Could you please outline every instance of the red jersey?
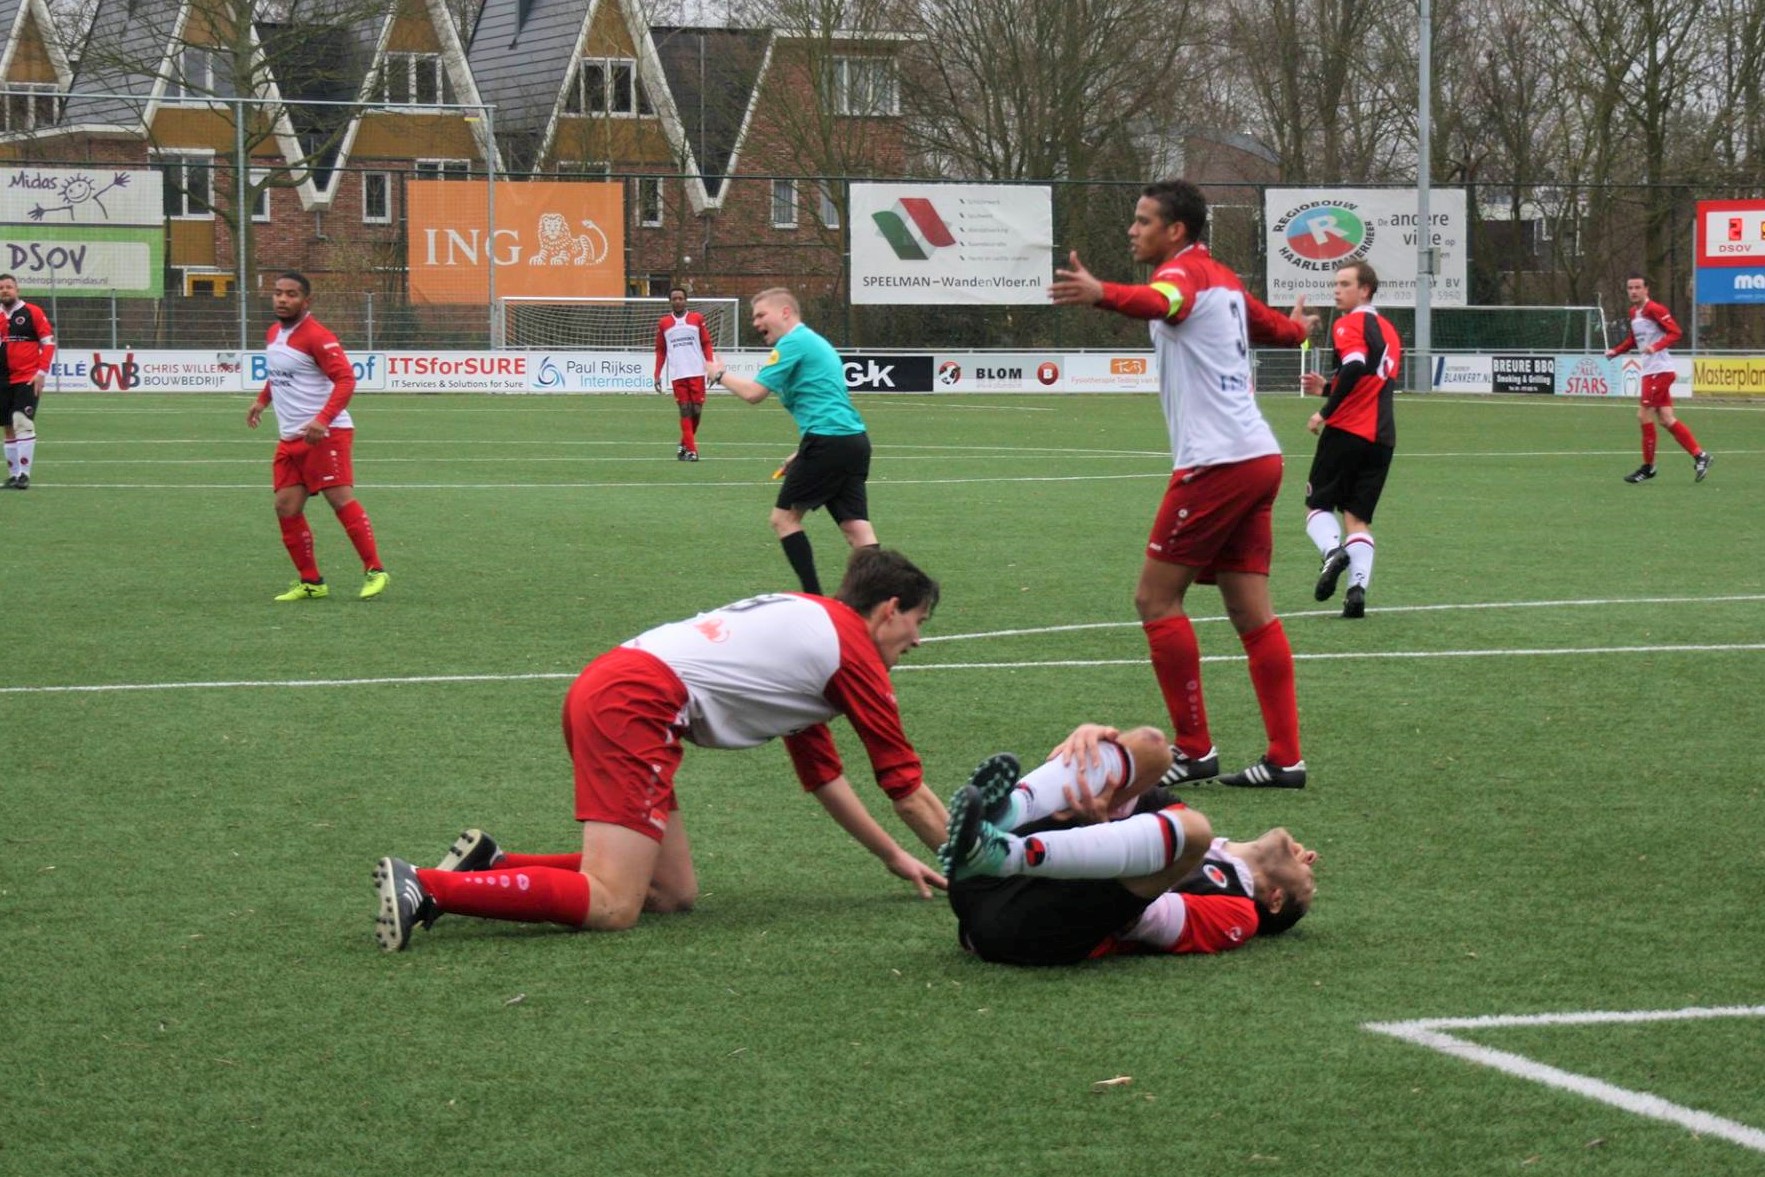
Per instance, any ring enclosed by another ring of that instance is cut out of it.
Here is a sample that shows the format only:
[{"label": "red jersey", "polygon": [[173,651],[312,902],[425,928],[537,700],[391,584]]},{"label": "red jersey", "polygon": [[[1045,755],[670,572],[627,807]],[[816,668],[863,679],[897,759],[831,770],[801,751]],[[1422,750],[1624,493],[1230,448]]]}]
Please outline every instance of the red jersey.
[{"label": "red jersey", "polygon": [[669,667],[686,689],[688,700],[678,720],[684,739],[704,747],[747,748],[782,735],[803,788],[814,791],[844,773],[827,721],[844,714],[866,748],[878,783],[894,799],[910,794],[922,785],[921,761],[905,736],[887,669],[862,616],[840,601],[803,594],[765,594],[646,631],[623,645],[651,654]]},{"label": "red jersey", "polygon": [[299,437],[310,422],[345,430],[354,426],[346,409],[355,388],[354,370],[335,335],[308,314],[290,328],[279,321],[269,328],[266,343],[266,361],[269,377],[257,400],[260,405],[273,405],[281,438],[288,439]]},{"label": "red jersey", "polygon": [[1332,341],[1338,369],[1326,393],[1326,402],[1319,412],[1329,426],[1383,446],[1395,446],[1394,398],[1395,378],[1401,364],[1401,345],[1395,328],[1369,303],[1337,318],[1332,327]]},{"label": "red jersey", "polygon": [[1279,445],[1255,403],[1250,344],[1297,346],[1306,338],[1304,328],[1251,296],[1231,269],[1213,259],[1204,243],[1186,247],[1157,267],[1148,286],[1105,283],[1101,307],[1148,321],[1159,368],[1160,396],[1166,418],[1175,469],[1186,469],[1230,463],[1281,453]]},{"label": "red jersey", "polygon": [[1642,374],[1649,375],[1674,372],[1674,368],[1667,349],[1682,339],[1682,332],[1670,310],[1665,305],[1648,299],[1640,306],[1632,309],[1629,334],[1612,350],[1611,355],[1615,356],[1639,348],[1643,354]]},{"label": "red jersey", "polygon": [[0,307],[0,313],[5,315],[4,349],[9,383],[29,383],[40,373],[47,375],[50,371],[56,344],[52,327],[43,311],[37,306],[21,299],[6,307]]},{"label": "red jersey", "polygon": [[683,316],[676,317],[671,311],[660,319],[656,337],[656,363],[655,376],[659,381],[666,369],[670,381],[706,376],[708,364],[714,360],[712,340],[704,318],[697,312],[689,311]]}]

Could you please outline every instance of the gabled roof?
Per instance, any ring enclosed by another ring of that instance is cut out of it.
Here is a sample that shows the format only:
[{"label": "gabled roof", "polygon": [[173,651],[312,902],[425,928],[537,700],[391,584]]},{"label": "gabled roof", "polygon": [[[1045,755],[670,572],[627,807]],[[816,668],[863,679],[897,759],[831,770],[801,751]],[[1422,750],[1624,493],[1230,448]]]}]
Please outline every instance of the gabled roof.
[{"label": "gabled roof", "polygon": [[176,0],[99,0],[72,88],[83,92],[115,95],[120,97],[70,97],[64,107],[62,129],[117,130],[145,134],[147,104],[161,89],[161,79],[124,63],[163,63],[185,19],[187,7]]},{"label": "gabled roof", "polygon": [[543,136],[598,0],[486,0],[467,48],[467,56],[482,99],[497,106],[496,130],[514,135]]},{"label": "gabled roof", "polygon": [[732,168],[768,59],[773,36],[770,32],[723,28],[653,27],[652,37],[681,125],[681,133],[702,174],[707,196],[716,201]]},{"label": "gabled roof", "polygon": [[55,72],[57,85],[65,90],[73,81],[73,72],[57,36],[53,19],[45,0],[0,0],[0,35],[5,37],[0,44],[0,79],[9,78],[17,49],[29,24],[34,24]]}]

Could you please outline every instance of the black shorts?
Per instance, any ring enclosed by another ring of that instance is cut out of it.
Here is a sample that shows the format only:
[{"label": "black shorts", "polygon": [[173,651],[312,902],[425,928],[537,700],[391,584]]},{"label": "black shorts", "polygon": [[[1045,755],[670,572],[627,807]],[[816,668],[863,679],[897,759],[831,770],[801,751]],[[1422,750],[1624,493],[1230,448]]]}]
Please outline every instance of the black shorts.
[{"label": "black shorts", "polygon": [[808,512],[824,506],[836,523],[868,520],[867,482],[871,456],[871,444],[867,432],[850,435],[803,434],[796,456],[787,469],[776,500],[776,507],[782,510]]},{"label": "black shorts", "polygon": [[982,876],[952,882],[947,895],[958,920],[959,937],[963,946],[989,962],[1023,965],[1068,965],[1088,960],[1101,944],[1136,921],[1153,901],[1134,894],[1115,879],[1079,880],[1020,877],[998,878]]},{"label": "black shorts", "polygon": [[1364,522],[1371,523],[1387,477],[1394,452],[1392,447],[1371,442],[1346,431],[1327,426],[1322,431],[1308,478],[1305,500],[1306,507],[1317,510],[1350,512]]},{"label": "black shorts", "polygon": [[13,426],[13,414],[21,414],[33,421],[39,404],[39,397],[36,392],[32,381],[6,384],[3,396],[4,403],[0,405],[0,423],[9,431]]}]

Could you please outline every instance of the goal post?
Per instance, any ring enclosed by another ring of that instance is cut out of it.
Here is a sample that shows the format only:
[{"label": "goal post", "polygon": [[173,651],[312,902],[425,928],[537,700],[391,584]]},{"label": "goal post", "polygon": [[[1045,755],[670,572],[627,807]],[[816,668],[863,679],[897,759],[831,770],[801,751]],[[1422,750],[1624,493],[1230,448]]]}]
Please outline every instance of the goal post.
[{"label": "goal post", "polygon": [[[507,349],[653,352],[658,324],[671,307],[668,299],[655,297],[549,297],[507,296],[498,299],[499,346]],[[738,348],[741,300],[733,298],[690,298],[687,309],[702,314],[717,352]]]}]

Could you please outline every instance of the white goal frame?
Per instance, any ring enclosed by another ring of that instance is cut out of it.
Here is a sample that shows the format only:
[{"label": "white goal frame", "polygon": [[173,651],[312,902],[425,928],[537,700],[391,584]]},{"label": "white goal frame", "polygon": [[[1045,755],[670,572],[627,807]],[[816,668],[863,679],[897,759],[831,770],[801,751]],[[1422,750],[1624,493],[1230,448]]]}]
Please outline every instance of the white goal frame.
[{"label": "white goal frame", "polygon": [[[670,310],[670,299],[658,297],[568,297],[502,296],[496,300],[493,328],[494,346],[502,349],[606,351],[653,351],[658,320]],[[738,349],[742,300],[735,298],[688,298],[688,310],[703,314],[716,352]]]}]

